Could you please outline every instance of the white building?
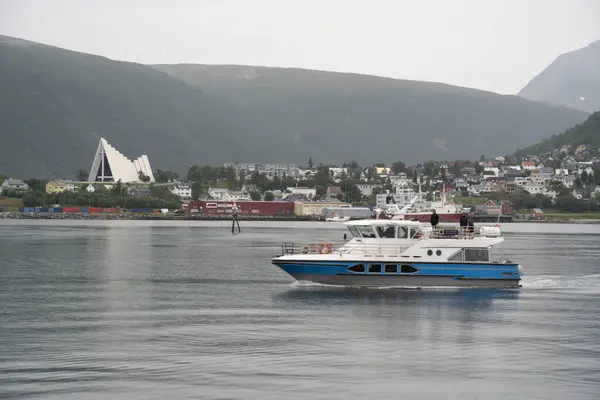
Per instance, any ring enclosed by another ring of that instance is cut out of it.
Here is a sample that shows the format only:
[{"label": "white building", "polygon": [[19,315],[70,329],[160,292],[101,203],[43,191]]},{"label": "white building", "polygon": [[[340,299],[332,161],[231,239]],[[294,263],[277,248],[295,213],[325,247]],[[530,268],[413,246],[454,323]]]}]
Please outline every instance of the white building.
[{"label": "white building", "polygon": [[19,179],[7,178],[6,178],[2,184],[2,187],[7,190],[28,190],[29,188],[28,184]]},{"label": "white building", "polygon": [[223,188],[209,188],[209,189],[208,193],[211,199],[216,200],[225,200],[229,193],[229,189]]},{"label": "white building", "polygon": [[310,199],[316,196],[316,190],[315,188],[303,187],[288,187],[286,192],[289,192],[293,194],[296,194],[305,196]]},{"label": "white building", "polygon": [[544,190],[544,186],[538,183],[528,183],[524,185],[523,186],[523,190],[527,192],[532,195],[538,194],[542,194]]},{"label": "white building", "polygon": [[147,156],[143,155],[133,161],[131,161],[113,147],[103,138],[101,138],[97,149],[94,158],[88,179],[91,183],[95,181],[102,182],[118,182],[119,180],[124,183],[135,182],[142,182],[140,175],[142,174],[148,177],[150,183],[155,181]]},{"label": "white building", "polygon": [[374,189],[378,186],[374,184],[360,183],[355,185],[360,191],[362,195],[363,196],[367,197],[372,195],[374,190]]},{"label": "white building", "polygon": [[336,180],[341,179],[344,174],[348,175],[348,168],[340,167],[329,167],[329,171],[332,176],[333,179]]},{"label": "white building", "polygon": [[171,188],[171,192],[176,195],[182,198],[183,199],[188,199],[192,198],[192,190],[190,185],[186,184],[179,183],[175,185]]},{"label": "white building", "polygon": [[240,191],[228,191],[228,192],[225,198],[225,201],[231,202],[244,201],[250,201],[252,197],[248,194]]},{"label": "white building", "polygon": [[484,167],[484,172],[489,172],[493,173],[494,178],[495,177],[499,177],[501,176],[501,172],[499,168],[497,167]]}]

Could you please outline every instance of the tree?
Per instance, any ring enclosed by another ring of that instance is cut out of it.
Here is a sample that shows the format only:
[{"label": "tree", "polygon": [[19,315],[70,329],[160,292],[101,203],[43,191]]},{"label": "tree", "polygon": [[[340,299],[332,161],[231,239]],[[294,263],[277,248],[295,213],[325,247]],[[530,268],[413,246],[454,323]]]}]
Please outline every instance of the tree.
[{"label": "tree", "polygon": [[159,183],[165,183],[176,180],[179,178],[179,174],[170,170],[163,170],[159,169],[154,172],[154,177],[156,182]]},{"label": "tree", "polygon": [[192,198],[194,199],[198,199],[202,193],[203,193],[204,189],[201,182],[194,181],[191,185],[192,193]]},{"label": "tree", "polygon": [[579,212],[586,211],[588,207],[583,201],[577,199],[570,194],[569,195],[557,197],[554,204],[556,208],[561,211],[575,212]]},{"label": "tree", "polygon": [[[246,171],[244,170],[240,170],[238,178],[239,180],[239,186],[240,190],[244,185],[246,180]],[[285,177],[285,174],[284,175]]]},{"label": "tree", "polygon": [[440,176],[441,180],[445,183],[447,182],[447,178],[445,169],[444,168],[440,168]]},{"label": "tree", "polygon": [[189,168],[189,169],[186,176],[187,181],[194,182],[202,182],[203,180],[201,167],[198,165],[194,165]]},{"label": "tree", "polygon": [[261,199],[261,194],[257,191],[251,191],[250,194],[251,199],[254,201],[260,201]]},{"label": "tree", "polygon": [[397,175],[398,174],[405,172],[406,166],[402,161],[397,161],[393,163],[391,167],[392,172]]},{"label": "tree", "polygon": [[24,181],[29,186],[30,190],[35,191],[45,192],[46,188],[46,184],[48,183],[48,180],[43,180],[32,178]]},{"label": "tree", "polygon": [[88,177],[88,173],[83,169],[79,168],[81,169],[77,169],[76,174],[76,180],[79,181],[87,181]]},{"label": "tree", "polygon": [[600,162],[597,162],[595,165],[594,170],[594,174],[593,172],[595,183],[598,185],[600,185]]},{"label": "tree", "polygon": [[228,185],[230,189],[236,189],[238,185],[237,178],[237,174],[234,168],[230,166],[225,169],[225,178],[227,181]]},{"label": "tree", "polygon": [[436,168],[435,163],[434,161],[427,161],[423,166],[423,173],[429,177],[431,177],[435,175]]},{"label": "tree", "polygon": [[485,168],[478,163],[480,162],[476,162],[474,167],[475,169],[475,173],[480,176],[484,169]]},{"label": "tree", "polygon": [[313,170],[312,169],[314,165],[314,161],[313,163],[312,157],[309,157],[308,164],[309,169]]},{"label": "tree", "polygon": [[119,178],[119,180],[116,184],[112,189],[111,192],[113,196],[122,196],[123,192],[123,185],[121,180]]},{"label": "tree", "polygon": [[480,157],[479,161],[481,162],[485,161],[485,156],[483,153]]},{"label": "tree", "polygon": [[580,177],[577,177],[574,181],[573,183],[576,188],[582,188],[583,184],[582,186],[582,181]]},{"label": "tree", "polygon": [[582,183],[587,183],[588,181],[588,174],[586,170],[583,170],[580,176],[580,179]]},{"label": "tree", "polygon": [[272,201],[274,200],[274,196],[273,192],[269,191],[266,191],[264,195],[264,200],[267,201]]},{"label": "tree", "polygon": [[358,187],[354,184],[353,183],[349,183],[346,187],[345,198],[347,202],[360,202],[362,199],[362,193]]},{"label": "tree", "polygon": [[146,175],[141,171],[138,172],[138,177],[141,182],[150,182],[150,177]]},{"label": "tree", "polygon": [[28,193],[23,196],[22,200],[25,207],[34,207],[39,206],[43,204],[43,198],[41,198],[36,196],[32,193]]},{"label": "tree", "polygon": [[2,184],[7,177],[6,175],[0,174],[0,185]]}]

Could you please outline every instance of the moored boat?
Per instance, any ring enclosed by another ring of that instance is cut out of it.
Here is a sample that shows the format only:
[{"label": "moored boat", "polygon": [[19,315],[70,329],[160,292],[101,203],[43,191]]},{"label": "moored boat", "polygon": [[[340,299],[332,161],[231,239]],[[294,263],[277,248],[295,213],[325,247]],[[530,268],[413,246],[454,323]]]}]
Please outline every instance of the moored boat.
[{"label": "moored boat", "polygon": [[338,215],[335,213],[333,213],[330,217],[326,217],[325,220],[328,222],[345,222],[350,220],[351,218],[348,216],[342,216]]},{"label": "moored boat", "polygon": [[460,287],[482,287],[509,288],[520,287],[522,267],[510,260],[492,260],[492,247],[504,241],[498,226],[483,226],[471,231],[462,231],[456,226],[439,226],[434,229],[429,225],[416,221],[371,219],[367,220],[350,221],[345,223],[354,238],[340,246],[328,243],[307,244],[283,243],[282,254],[274,258],[271,262],[299,281],[310,281],[324,284],[354,286],[435,287],[439,286]]}]

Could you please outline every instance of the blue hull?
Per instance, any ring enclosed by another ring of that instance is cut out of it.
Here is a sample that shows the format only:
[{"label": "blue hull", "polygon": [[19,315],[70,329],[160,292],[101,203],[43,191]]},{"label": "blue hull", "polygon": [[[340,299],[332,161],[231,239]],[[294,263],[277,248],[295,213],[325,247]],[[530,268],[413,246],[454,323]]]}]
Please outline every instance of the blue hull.
[{"label": "blue hull", "polygon": [[[393,270],[394,263],[386,263],[378,262],[366,263],[362,261],[295,261],[274,259],[273,263],[297,280],[303,280],[326,284],[356,286],[399,286],[416,287],[439,286],[466,287],[520,287],[521,274],[518,264],[480,263],[446,263],[424,262],[410,262],[409,266],[416,271],[407,273],[402,272],[401,264],[406,267],[408,263],[398,264],[395,272],[385,271],[381,264],[388,266]],[[358,265],[365,265],[365,272],[355,272],[349,269]],[[371,264],[380,266],[381,272],[368,272]]]}]

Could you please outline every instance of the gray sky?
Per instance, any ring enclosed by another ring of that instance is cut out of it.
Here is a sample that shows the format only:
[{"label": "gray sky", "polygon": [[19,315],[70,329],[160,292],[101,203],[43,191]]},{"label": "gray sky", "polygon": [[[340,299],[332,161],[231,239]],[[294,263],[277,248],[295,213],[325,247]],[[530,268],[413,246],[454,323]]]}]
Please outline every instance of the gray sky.
[{"label": "gray sky", "polygon": [[582,47],[600,39],[600,0],[363,0],[99,0],[0,0],[0,33],[79,51],[102,55],[113,59],[149,63],[245,64],[307,68],[364,73],[398,78],[442,82],[504,93],[516,93],[532,78],[562,53]]}]

